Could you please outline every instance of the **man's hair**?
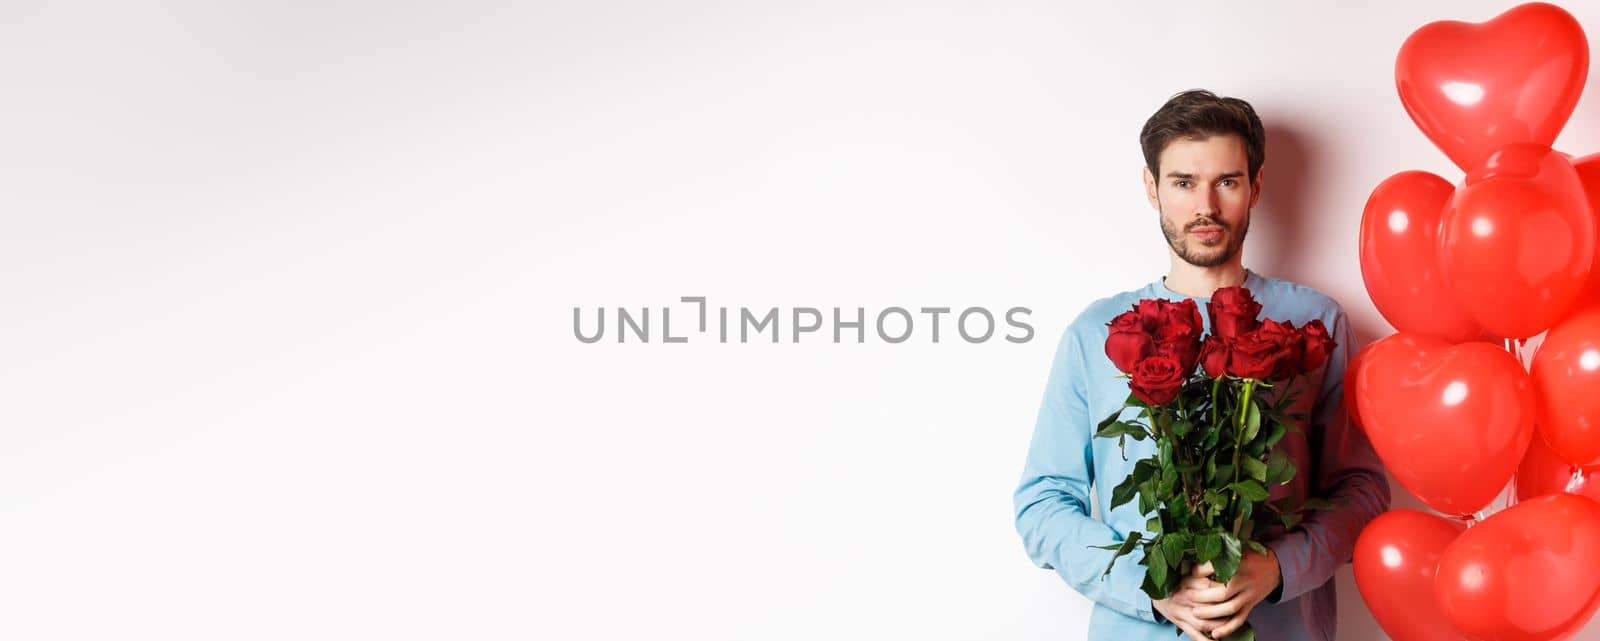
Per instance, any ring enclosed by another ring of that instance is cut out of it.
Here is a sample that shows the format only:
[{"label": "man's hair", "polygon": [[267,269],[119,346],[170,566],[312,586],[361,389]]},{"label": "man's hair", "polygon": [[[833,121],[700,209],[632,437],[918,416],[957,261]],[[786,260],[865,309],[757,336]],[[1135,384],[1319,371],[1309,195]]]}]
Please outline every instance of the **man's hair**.
[{"label": "man's hair", "polygon": [[1152,175],[1159,179],[1159,156],[1169,143],[1176,138],[1202,139],[1215,135],[1237,134],[1244,143],[1247,155],[1249,179],[1254,181],[1264,160],[1265,132],[1262,123],[1249,103],[1238,98],[1220,97],[1207,90],[1193,89],[1176,94],[1147,120],[1140,134],[1140,141],[1146,163]]}]

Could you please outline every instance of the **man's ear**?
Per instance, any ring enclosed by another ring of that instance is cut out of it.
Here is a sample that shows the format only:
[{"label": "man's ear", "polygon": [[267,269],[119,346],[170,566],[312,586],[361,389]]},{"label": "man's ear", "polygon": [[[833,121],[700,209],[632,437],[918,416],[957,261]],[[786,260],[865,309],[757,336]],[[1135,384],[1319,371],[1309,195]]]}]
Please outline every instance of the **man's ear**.
[{"label": "man's ear", "polygon": [[1159,203],[1157,191],[1157,183],[1155,177],[1150,170],[1148,166],[1142,168],[1142,176],[1148,201],[1151,207],[1159,211]]},{"label": "man's ear", "polygon": [[1251,196],[1250,207],[1254,208],[1261,194],[1262,182],[1262,176],[1264,173],[1264,166],[1257,169],[1256,175],[1252,183],[1252,192]]}]

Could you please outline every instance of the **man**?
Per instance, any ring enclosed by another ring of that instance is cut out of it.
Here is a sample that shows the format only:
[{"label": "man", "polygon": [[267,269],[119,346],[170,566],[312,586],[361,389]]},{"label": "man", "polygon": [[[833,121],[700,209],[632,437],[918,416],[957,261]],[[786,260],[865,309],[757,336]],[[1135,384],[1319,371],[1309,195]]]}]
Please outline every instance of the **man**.
[{"label": "man", "polygon": [[[1243,268],[1242,248],[1261,187],[1265,132],[1250,104],[1197,89],[1175,95],[1147,121],[1140,135],[1145,159],[1143,178],[1148,200],[1157,213],[1172,261],[1169,273],[1145,286],[1092,302],[1063,333],[1052,366],[1020,484],[1014,494],[1015,524],[1033,563],[1056,572],[1073,588],[1094,601],[1088,638],[1107,641],[1172,640],[1176,630],[1196,640],[1226,637],[1248,621],[1262,640],[1335,639],[1336,611],[1335,571],[1350,560],[1361,528],[1389,507],[1390,493],[1382,466],[1364,434],[1347,420],[1341,399],[1345,366],[1356,347],[1348,317],[1333,299],[1315,290]],[[1287,486],[1274,486],[1272,499],[1318,497],[1334,502],[1336,509],[1308,513],[1303,523],[1289,532],[1278,527],[1261,537],[1268,554],[1245,550],[1239,570],[1226,585],[1211,580],[1211,563],[1194,568],[1169,598],[1153,602],[1140,588],[1145,573],[1140,549],[1117,562],[1109,576],[1101,577],[1113,552],[1092,547],[1118,542],[1147,524],[1135,500],[1110,511],[1110,488],[1126,478],[1135,462],[1156,452],[1153,441],[1128,441],[1125,460],[1115,439],[1093,438],[1098,421],[1118,409],[1129,394],[1127,384],[1104,353],[1108,322],[1142,298],[1193,299],[1203,310],[1216,288],[1243,285],[1262,305],[1261,317],[1302,324],[1320,318],[1338,343],[1322,372],[1303,377],[1295,410],[1309,417],[1277,445],[1294,460],[1298,472]],[[1095,484],[1102,520],[1092,519],[1088,491]]]}]

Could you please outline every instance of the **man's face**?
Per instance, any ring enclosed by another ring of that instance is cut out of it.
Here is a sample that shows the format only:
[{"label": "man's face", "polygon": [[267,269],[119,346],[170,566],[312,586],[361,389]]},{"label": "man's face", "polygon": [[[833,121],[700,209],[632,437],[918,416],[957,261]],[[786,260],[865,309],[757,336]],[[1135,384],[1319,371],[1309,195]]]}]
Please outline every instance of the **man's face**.
[{"label": "man's face", "polygon": [[1239,253],[1248,230],[1250,213],[1259,195],[1260,175],[1252,182],[1247,176],[1248,160],[1244,141],[1237,135],[1227,134],[1198,139],[1176,138],[1160,154],[1158,164],[1161,176],[1153,176],[1147,167],[1143,174],[1150,204],[1158,210],[1162,230],[1169,244],[1178,257],[1195,266],[1210,267],[1226,263]]}]

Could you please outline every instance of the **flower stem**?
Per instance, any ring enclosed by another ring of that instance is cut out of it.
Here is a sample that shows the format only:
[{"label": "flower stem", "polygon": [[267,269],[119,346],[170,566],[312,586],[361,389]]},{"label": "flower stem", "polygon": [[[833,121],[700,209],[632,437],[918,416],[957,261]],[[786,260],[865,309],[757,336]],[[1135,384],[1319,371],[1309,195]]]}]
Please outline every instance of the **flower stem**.
[{"label": "flower stem", "polygon": [[1213,380],[1211,391],[1211,423],[1214,427],[1217,423],[1217,415],[1218,411],[1217,402],[1217,397],[1220,386],[1223,381],[1223,377],[1219,376]]},{"label": "flower stem", "polygon": [[[1239,477],[1244,433],[1249,411],[1251,406],[1254,387],[1257,381],[1253,379],[1246,379],[1243,390],[1236,428],[1235,441],[1235,448],[1233,458],[1233,482],[1237,484]],[[1235,490],[1230,506],[1229,515],[1237,512],[1239,496]],[[1233,534],[1237,537],[1241,523],[1234,519]]]}]

